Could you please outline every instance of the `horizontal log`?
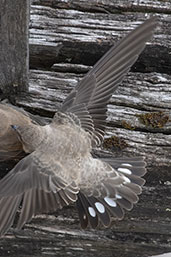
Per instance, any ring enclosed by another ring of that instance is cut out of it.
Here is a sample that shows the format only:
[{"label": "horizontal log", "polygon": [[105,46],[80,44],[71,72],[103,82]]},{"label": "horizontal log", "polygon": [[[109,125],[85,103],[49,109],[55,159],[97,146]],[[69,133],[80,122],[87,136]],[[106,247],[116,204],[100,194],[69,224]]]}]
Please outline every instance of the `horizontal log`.
[{"label": "horizontal log", "polygon": [[[38,5],[32,5],[31,12],[30,35],[30,64],[32,68],[43,67],[45,66],[50,68],[55,62],[59,63],[64,62],[88,65],[94,65],[97,60],[114,44],[122,37],[147,18],[142,7],[141,12],[134,13],[136,12],[122,14],[102,13],[97,13],[94,17],[93,8],[92,12],[77,10],[76,6],[78,4],[82,5],[83,10],[86,5],[92,8],[97,5],[97,1],[90,2],[86,3],[86,1],[77,1],[73,4],[69,1],[48,1],[50,2],[44,1],[43,4],[50,6],[41,6],[39,1],[34,1],[32,2]],[[157,14],[160,22],[158,27],[156,30],[153,38],[141,55],[137,63],[133,66],[132,70],[135,71],[145,72],[154,71],[161,73],[166,73],[171,74],[171,59],[169,54],[171,50],[170,29],[170,21],[167,15],[163,15]],[[59,43],[63,44],[57,54],[54,54]],[[110,7],[108,1],[100,1],[103,2]],[[117,4],[113,1],[109,1],[113,5]],[[41,53],[36,49],[41,47]],[[161,6],[166,3],[161,2]],[[46,54],[41,55],[42,51]],[[59,6],[63,6],[62,10]],[[170,8],[170,5],[166,5]]]},{"label": "horizontal log", "polygon": [[71,1],[67,0],[63,1],[55,0],[33,0],[32,3],[34,5],[38,5],[49,6],[55,8],[63,8],[68,9],[81,10],[86,12],[91,11],[103,13],[110,13],[129,12],[133,12],[137,11],[142,12],[150,12],[150,11],[154,12],[171,13],[171,11],[170,0],[154,0],[156,1],[150,0],[143,0],[145,1],[135,0],[128,1],[122,0],[112,0],[114,1],[106,0],[93,0],[89,1],[83,0],[78,0],[80,1],[75,0]]}]

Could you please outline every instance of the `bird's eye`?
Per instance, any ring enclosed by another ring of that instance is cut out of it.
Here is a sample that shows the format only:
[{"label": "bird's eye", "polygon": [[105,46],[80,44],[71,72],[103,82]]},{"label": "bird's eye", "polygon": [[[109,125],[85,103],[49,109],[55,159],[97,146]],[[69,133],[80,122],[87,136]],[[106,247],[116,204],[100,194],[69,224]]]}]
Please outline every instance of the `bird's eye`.
[{"label": "bird's eye", "polygon": [[11,128],[16,131],[18,127],[17,125],[11,125]]}]

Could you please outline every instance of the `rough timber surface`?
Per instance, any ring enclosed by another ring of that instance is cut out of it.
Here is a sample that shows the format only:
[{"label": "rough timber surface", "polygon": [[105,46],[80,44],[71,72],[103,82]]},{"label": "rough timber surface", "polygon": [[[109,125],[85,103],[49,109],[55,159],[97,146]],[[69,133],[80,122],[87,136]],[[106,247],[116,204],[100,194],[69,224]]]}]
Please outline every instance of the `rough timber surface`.
[{"label": "rough timber surface", "polygon": [[7,94],[11,93],[15,94],[19,92],[23,91],[27,88],[28,84],[28,62],[29,58],[28,53],[28,28],[29,14],[29,10],[30,0],[17,0],[13,1],[7,0],[3,0],[0,4],[0,66],[0,93]]},{"label": "rough timber surface", "polygon": [[[101,156],[118,155],[142,155],[146,157],[148,173],[146,177],[147,181],[139,202],[132,211],[126,214],[124,220],[114,222],[110,229],[100,228],[96,230],[80,230],[77,212],[73,206],[58,211],[54,214],[36,217],[31,223],[26,225],[24,231],[12,233],[12,229],[0,242],[0,256],[35,256],[72,256],[145,257],[171,251],[171,173],[171,58],[171,34],[170,30],[171,20],[170,16],[171,12],[170,0],[151,1],[99,0],[86,1],[82,0],[77,1],[63,0],[33,0],[31,10],[30,33],[30,88],[28,93],[17,98],[16,103],[30,111],[51,117],[58,108],[64,98],[77,82],[89,69],[117,40],[143,21],[150,15],[157,15],[159,19],[159,25],[153,38],[144,51],[135,65],[114,94],[109,105],[108,114],[109,127],[107,131],[106,137],[113,135],[125,141],[127,145],[123,150],[116,147],[111,151],[106,149],[97,149],[96,153]],[[167,121],[163,126],[156,127],[143,125],[138,115],[151,112],[162,112]],[[8,165],[0,167],[8,169]]]}]

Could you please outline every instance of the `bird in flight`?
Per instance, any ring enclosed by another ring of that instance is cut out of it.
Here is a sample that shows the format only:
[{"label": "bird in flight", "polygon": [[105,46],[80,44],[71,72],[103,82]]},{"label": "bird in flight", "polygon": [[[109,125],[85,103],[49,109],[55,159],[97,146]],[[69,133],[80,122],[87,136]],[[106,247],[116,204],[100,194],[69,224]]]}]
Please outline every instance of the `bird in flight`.
[{"label": "bird in flight", "polygon": [[[151,17],[122,39],[105,54],[76,86],[71,92],[62,104],[60,111],[56,112],[50,124],[44,125],[35,120],[24,112],[9,106],[0,105],[3,123],[0,127],[0,140],[6,141],[8,147],[0,146],[0,160],[5,159],[8,155],[11,157],[22,149],[27,155],[19,161],[13,169],[4,177],[0,181],[0,236],[4,235],[13,224],[17,212],[20,208],[20,213],[17,225],[17,229],[21,229],[25,223],[30,221],[34,216],[38,214],[51,212],[70,204],[76,203],[82,228],[90,227],[95,229],[101,222],[105,227],[109,227],[113,218],[123,219],[125,210],[131,210],[133,206],[138,200],[138,196],[142,190],[142,186],[145,181],[142,177],[146,172],[145,163],[143,157],[123,158],[108,158],[102,159],[94,158],[92,154],[92,149],[102,143],[105,133],[107,113],[107,105],[114,91],[122,80],[124,76],[137,59],[144,48],[147,41],[151,38],[157,22],[155,17]],[[11,136],[11,140],[6,140],[8,132]],[[12,142],[12,146],[10,150],[10,142]],[[18,144],[18,149],[14,146]]]}]

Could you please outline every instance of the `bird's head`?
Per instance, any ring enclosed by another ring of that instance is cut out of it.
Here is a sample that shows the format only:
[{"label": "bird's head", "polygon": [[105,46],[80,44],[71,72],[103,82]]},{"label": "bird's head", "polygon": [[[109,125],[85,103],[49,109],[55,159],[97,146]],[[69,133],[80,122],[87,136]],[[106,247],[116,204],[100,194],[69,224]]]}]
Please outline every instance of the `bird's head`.
[{"label": "bird's head", "polygon": [[39,132],[39,127],[42,127],[34,124],[24,125],[23,126],[19,125],[12,124],[11,127],[16,133],[18,137],[18,138],[22,144],[24,152],[29,152],[29,153],[35,150],[38,143],[37,143],[40,137],[39,138],[40,130]]}]

